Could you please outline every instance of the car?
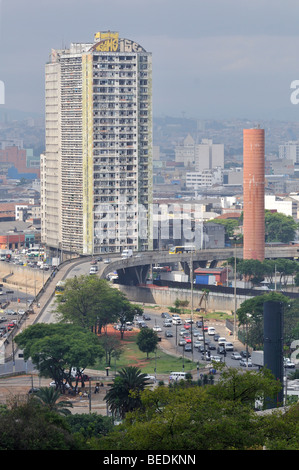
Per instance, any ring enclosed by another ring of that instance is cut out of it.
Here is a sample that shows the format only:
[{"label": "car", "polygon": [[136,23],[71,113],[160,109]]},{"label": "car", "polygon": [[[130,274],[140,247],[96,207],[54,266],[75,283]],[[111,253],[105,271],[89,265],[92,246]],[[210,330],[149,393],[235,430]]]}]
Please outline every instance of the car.
[{"label": "car", "polygon": [[202,328],[203,322],[201,321],[196,321],[196,325],[198,328]]},{"label": "car", "polygon": [[142,321],[139,321],[138,324],[139,328],[148,328],[148,324],[147,326],[146,322]]},{"label": "car", "polygon": [[161,317],[164,318],[171,318],[168,312],[162,312]]},{"label": "car", "polygon": [[28,394],[32,394],[37,393],[40,389],[36,387],[31,387],[28,392]]},{"label": "car", "polygon": [[225,350],[224,346],[218,346],[217,351],[218,354],[225,354],[226,351]]},{"label": "car", "polygon": [[214,340],[218,342],[219,338],[220,338],[220,336],[217,332],[214,336]]},{"label": "car", "polygon": [[198,351],[201,353],[203,353],[205,350],[205,348],[203,344],[202,344],[198,347]]},{"label": "car", "polygon": [[145,378],[147,380],[150,382],[155,383],[156,381],[156,377],[152,375],[146,375]]},{"label": "car", "polygon": [[187,344],[188,343],[192,343],[192,339],[188,336],[185,336],[184,338]]},{"label": "car", "polygon": [[240,351],[240,354],[242,358],[247,358],[245,357],[251,358],[251,356],[249,352],[245,350],[241,350],[243,351]]},{"label": "car", "polygon": [[171,331],[165,331],[165,337],[173,337],[173,335]]},{"label": "car", "polygon": [[98,257],[97,260],[98,261],[100,262],[104,260],[103,259],[102,257]]},{"label": "car", "polygon": [[190,323],[188,324],[194,323],[192,319],[190,318],[186,319],[185,318],[185,323]]},{"label": "car", "polygon": [[107,264],[108,264],[112,261],[111,260],[110,258],[106,258],[108,259],[104,259],[104,263]]},{"label": "car", "polygon": [[222,357],[215,355],[217,356],[212,356],[210,357],[211,361],[220,362],[222,362]]},{"label": "car", "polygon": [[245,367],[252,367],[252,363],[251,360],[241,359],[239,362],[240,366]]},{"label": "car", "polygon": [[225,342],[224,346],[226,351],[233,351],[234,349],[234,345],[230,342]]},{"label": "car", "polygon": [[168,320],[166,320],[163,322],[163,326],[166,327],[171,327],[172,326],[172,322]]},{"label": "car", "polygon": [[237,360],[241,360],[242,358],[242,356],[237,352],[232,352],[231,357],[231,359]]},{"label": "car", "polygon": [[225,343],[227,342],[225,337],[219,337],[218,342],[219,345],[224,346]]},{"label": "car", "polygon": [[[56,383],[55,381],[51,381],[49,385],[51,387],[56,387]],[[69,389],[70,387],[71,386],[67,383],[62,384],[64,385],[66,389]]]},{"label": "car", "polygon": [[182,320],[179,318],[173,318],[172,322],[174,326],[175,325],[180,325],[182,324]]},{"label": "car", "polygon": [[185,323],[184,326],[185,329],[188,330],[191,328],[191,324],[187,323]]},{"label": "car", "polygon": [[143,314],[143,320],[148,321],[152,320],[151,319],[151,317],[149,315],[145,314]]},{"label": "car", "polygon": [[295,363],[294,363],[288,358],[284,358],[284,367],[287,368],[295,368]]},{"label": "car", "polygon": [[184,345],[184,351],[187,352],[191,352],[192,350],[192,345],[189,343],[188,343]]},{"label": "car", "polygon": [[184,338],[180,338],[182,339],[179,339],[179,344],[178,342],[179,346],[184,346],[186,344],[186,340]]},{"label": "car", "polygon": [[185,330],[180,332],[180,336],[182,336],[186,338],[186,337],[190,336],[190,334],[188,330]]},{"label": "car", "polygon": [[216,345],[212,343],[209,343],[208,345],[208,349],[211,350],[216,350]]},{"label": "car", "polygon": [[24,309],[19,309],[18,312],[19,315],[24,315],[26,313]]},{"label": "car", "polygon": [[3,312],[7,315],[16,315],[17,313],[15,310],[11,309],[7,309]]},{"label": "car", "polygon": [[197,329],[192,329],[192,332],[193,336],[197,337],[197,336],[201,335],[201,332]]},{"label": "car", "polygon": [[179,314],[172,314],[172,318],[179,318],[180,319],[181,318]]},{"label": "car", "polygon": [[200,335],[197,335],[197,339],[201,341],[205,340],[204,339],[204,336],[202,334],[198,334]]},{"label": "car", "polygon": [[195,345],[193,346],[197,348],[202,345],[202,342],[197,339],[196,339],[193,344]]},{"label": "car", "polygon": [[157,325],[153,327],[153,331],[157,332],[161,332],[162,330],[163,329],[159,326]]}]

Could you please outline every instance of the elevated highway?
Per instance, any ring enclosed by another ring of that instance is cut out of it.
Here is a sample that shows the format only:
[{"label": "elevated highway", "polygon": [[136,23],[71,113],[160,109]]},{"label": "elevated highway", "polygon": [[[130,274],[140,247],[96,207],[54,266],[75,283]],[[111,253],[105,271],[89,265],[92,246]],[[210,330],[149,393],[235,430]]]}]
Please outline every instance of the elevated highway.
[{"label": "elevated highway", "polygon": [[[133,257],[123,260],[119,258],[112,258],[111,262],[101,271],[101,277],[104,278],[111,272],[116,271],[118,275],[120,284],[131,285],[144,284],[147,278],[148,272],[151,266],[160,265],[165,265],[170,266],[179,262],[186,275],[190,273],[191,257],[193,262],[193,268],[204,267],[209,266],[214,267],[219,261],[223,261],[236,256],[236,258],[243,258],[243,247],[238,248],[231,247],[227,248],[200,250],[191,253],[171,254],[167,251],[152,251],[135,254]],[[293,259],[297,259],[299,254],[299,246],[295,245],[285,245],[283,246],[268,246],[265,250],[265,258],[270,259],[284,258]]]}]

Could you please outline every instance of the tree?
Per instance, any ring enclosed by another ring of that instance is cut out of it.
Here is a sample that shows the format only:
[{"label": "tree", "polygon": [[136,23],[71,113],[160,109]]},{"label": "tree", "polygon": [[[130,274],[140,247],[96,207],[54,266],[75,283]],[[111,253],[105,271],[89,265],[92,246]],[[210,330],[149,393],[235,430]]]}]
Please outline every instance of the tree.
[{"label": "tree", "polygon": [[120,329],[121,339],[123,339],[125,328],[126,330],[126,323],[128,322],[132,322],[134,318],[135,314],[137,316],[142,315],[143,311],[143,308],[137,305],[131,303],[127,301],[124,301],[122,305],[118,314],[118,319],[120,323]]},{"label": "tree", "polygon": [[266,209],[265,214],[265,225],[266,241],[267,243],[276,242],[288,243],[293,240],[294,240],[296,231],[298,229],[298,225],[291,216],[287,216],[281,213],[277,212],[272,212]]},{"label": "tree", "polygon": [[122,345],[120,340],[113,335],[109,335],[105,334],[104,335],[100,337],[100,343],[104,350],[105,351],[106,361],[107,366],[111,366],[111,359],[112,357],[117,358],[119,358],[121,354],[122,350]]},{"label": "tree", "polygon": [[124,418],[126,413],[133,410],[141,407],[141,394],[148,382],[146,378],[146,374],[142,373],[141,370],[136,367],[129,366],[120,370],[114,380],[113,384],[109,384],[110,389],[106,394],[104,399],[115,417],[118,413],[121,418]]},{"label": "tree", "polygon": [[73,407],[72,403],[68,401],[63,400],[57,401],[61,398],[61,393],[57,390],[52,387],[41,387],[35,395],[32,396],[32,399],[36,400],[44,406],[50,411],[54,411],[59,414],[66,415],[72,412],[68,409]]},{"label": "tree", "polygon": [[100,330],[109,323],[116,321],[123,306],[127,301],[123,293],[118,290],[111,287],[107,281],[96,276],[90,276],[88,275],[71,278],[66,281],[63,302],[58,295],[57,300],[57,312],[61,320],[65,322],[71,322],[83,328],[92,328],[96,331]]},{"label": "tree", "polygon": [[50,411],[35,400],[30,399],[25,403],[20,403],[15,400],[7,410],[1,414],[0,446],[0,450],[83,450],[88,448],[88,445],[71,433],[65,418],[52,411]]},{"label": "tree", "polygon": [[[158,387],[153,390],[147,389],[141,393],[141,408],[127,414],[124,423],[107,436],[101,442],[101,449],[136,450],[222,450],[234,450],[261,449],[267,438],[266,431],[269,436],[269,430],[262,426],[263,416],[255,413],[253,405],[255,397],[265,396],[269,393],[276,393],[278,387],[276,379],[268,373],[262,372],[256,372],[228,371],[219,383],[205,387],[187,384],[177,387]],[[298,428],[296,435],[298,437]]]},{"label": "tree", "polygon": [[280,293],[276,292],[271,292],[266,294],[256,296],[251,298],[244,301],[237,310],[237,314],[240,325],[246,326],[246,340],[247,344],[250,344],[253,349],[259,349],[263,347],[263,315],[264,303],[267,301],[275,301],[280,302],[284,305],[287,305],[290,299]]},{"label": "tree", "polygon": [[[71,374],[72,367],[77,367],[78,376],[83,374],[84,369],[88,366],[92,366],[96,361],[96,359],[102,356],[104,352],[100,345],[97,337],[91,331],[83,329],[71,324],[47,324],[40,323],[31,326],[15,337],[15,341],[24,352],[24,359],[28,360],[30,357],[39,371],[41,376],[53,378],[61,392],[65,391],[63,385],[65,381],[72,386],[73,378]],[[75,388],[77,387],[79,378],[77,379]]]},{"label": "tree", "polygon": [[146,353],[147,354],[147,358],[149,357],[149,353],[154,352],[157,346],[157,344],[159,340],[157,333],[151,329],[145,328],[138,333],[136,342],[138,346],[141,351]]},{"label": "tree", "polygon": [[66,416],[66,420],[70,427],[72,434],[81,434],[85,440],[93,438],[99,438],[99,436],[104,436],[113,429],[113,422],[111,417],[103,416],[96,413],[86,414],[76,414],[78,413]]}]

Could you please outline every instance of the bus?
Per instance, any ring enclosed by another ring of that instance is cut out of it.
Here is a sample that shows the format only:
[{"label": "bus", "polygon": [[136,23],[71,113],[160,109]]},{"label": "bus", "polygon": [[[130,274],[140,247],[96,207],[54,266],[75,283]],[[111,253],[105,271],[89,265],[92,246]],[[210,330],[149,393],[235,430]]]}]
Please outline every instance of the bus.
[{"label": "bus", "polygon": [[196,247],[193,245],[186,245],[182,246],[174,246],[169,249],[169,254],[173,254],[184,253],[191,252],[196,250]]},{"label": "bus", "polygon": [[56,284],[55,291],[55,296],[62,295],[63,295],[65,283],[65,281],[60,281]]}]

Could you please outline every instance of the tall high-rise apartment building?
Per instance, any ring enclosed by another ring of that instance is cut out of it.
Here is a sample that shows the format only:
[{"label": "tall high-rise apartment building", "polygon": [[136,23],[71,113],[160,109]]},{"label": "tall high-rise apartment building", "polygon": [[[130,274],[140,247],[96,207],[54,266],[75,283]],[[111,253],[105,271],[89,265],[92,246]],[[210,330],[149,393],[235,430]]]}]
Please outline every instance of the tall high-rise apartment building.
[{"label": "tall high-rise apartment building", "polygon": [[94,254],[108,252],[118,252],[125,248],[136,250],[146,250],[152,247],[152,102],[152,56],[141,46],[132,40],[120,38],[118,33],[108,31],[95,34],[93,43],[72,43],[69,49],[52,50],[45,72],[45,88],[46,151],[41,158],[42,241],[50,248],[85,254]]},{"label": "tall high-rise apartment building", "polygon": [[263,261],[265,256],[265,144],[264,129],[256,128],[252,129],[244,129],[243,132],[243,259],[255,259]]}]

